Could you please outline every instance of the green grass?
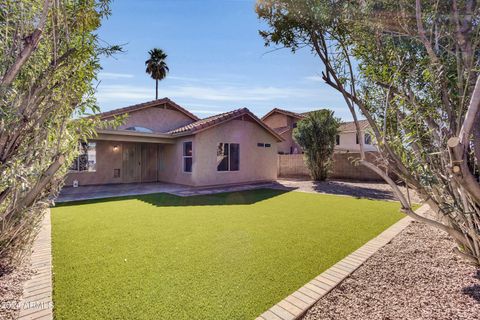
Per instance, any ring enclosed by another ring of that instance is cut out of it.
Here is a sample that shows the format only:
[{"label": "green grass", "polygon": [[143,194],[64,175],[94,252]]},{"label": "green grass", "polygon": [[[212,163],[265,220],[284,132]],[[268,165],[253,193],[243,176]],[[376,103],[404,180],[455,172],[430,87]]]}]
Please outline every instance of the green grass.
[{"label": "green grass", "polygon": [[55,207],[52,211],[53,262],[54,266],[54,298],[56,319],[252,319],[384,230],[402,217],[398,203],[326,195],[266,190],[260,190],[183,198],[165,194],[160,194],[82,202]]}]

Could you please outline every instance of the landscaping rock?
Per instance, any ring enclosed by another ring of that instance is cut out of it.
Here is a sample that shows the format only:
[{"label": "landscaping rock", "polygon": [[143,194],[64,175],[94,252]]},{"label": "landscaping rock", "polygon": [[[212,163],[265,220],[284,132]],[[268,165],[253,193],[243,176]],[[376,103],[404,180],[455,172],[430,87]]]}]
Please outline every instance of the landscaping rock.
[{"label": "landscaping rock", "polygon": [[313,306],[302,319],[306,320],[335,319],[480,319],[480,270],[466,262],[452,252],[455,245],[445,233],[422,224],[414,222],[390,243],[380,250],[343,282]]},{"label": "landscaping rock", "polygon": [[0,319],[4,320],[17,319],[20,305],[20,301],[23,293],[23,283],[30,278],[33,272],[29,266],[30,266],[26,257],[24,262],[19,266],[15,268],[5,267],[6,263],[0,260]]}]

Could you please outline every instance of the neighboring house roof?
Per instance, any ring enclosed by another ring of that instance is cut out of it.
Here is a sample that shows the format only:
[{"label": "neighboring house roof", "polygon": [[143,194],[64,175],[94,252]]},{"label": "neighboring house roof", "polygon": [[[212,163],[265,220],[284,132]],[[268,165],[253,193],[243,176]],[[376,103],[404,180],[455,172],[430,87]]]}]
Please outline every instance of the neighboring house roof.
[{"label": "neighboring house roof", "polygon": [[163,98],[155,100],[134,105],[105,112],[98,114],[102,119],[135,111],[141,110],[147,108],[165,105],[167,105],[173,109],[175,109],[189,117],[194,120],[198,122],[199,118],[185,109],[168,98]]},{"label": "neighboring house roof", "polygon": [[277,108],[274,108],[261,118],[262,121],[274,113],[279,113],[296,118],[301,119],[304,117],[302,114],[297,113],[286,110],[281,109]]},{"label": "neighboring house roof", "polygon": [[202,131],[216,126],[226,122],[232,120],[245,116],[249,117],[251,119],[255,122],[262,127],[272,135],[279,141],[283,141],[283,138],[276,132],[271,128],[264,123],[249,110],[246,108],[239,109],[223,113],[202,119],[184,126],[175,129],[168,132],[173,135],[178,135],[195,134]]},{"label": "neighboring house roof", "polygon": [[[274,113],[279,113],[299,119],[302,119],[308,116],[312,112],[319,110],[306,111],[308,112],[297,113],[290,111],[277,108],[274,108],[260,119],[264,120],[268,117]],[[339,126],[339,131],[344,132],[356,132],[356,127],[354,121],[350,121],[352,122],[347,122],[341,123],[340,128]],[[360,130],[364,131],[371,127],[370,126],[367,120],[359,120]],[[289,130],[291,128],[287,126],[288,127],[284,127],[274,128],[277,133],[282,134]]]},{"label": "neighboring house roof", "polygon": [[273,128],[274,131],[281,135],[282,134],[290,130],[292,128],[288,126],[284,126],[284,127]]},{"label": "neighboring house roof", "polygon": [[[355,132],[356,130],[355,122],[353,121],[349,122],[345,122],[340,125],[339,130],[341,132]],[[360,120],[358,121],[360,128],[361,131],[367,130],[370,126],[368,122],[368,120]]]}]

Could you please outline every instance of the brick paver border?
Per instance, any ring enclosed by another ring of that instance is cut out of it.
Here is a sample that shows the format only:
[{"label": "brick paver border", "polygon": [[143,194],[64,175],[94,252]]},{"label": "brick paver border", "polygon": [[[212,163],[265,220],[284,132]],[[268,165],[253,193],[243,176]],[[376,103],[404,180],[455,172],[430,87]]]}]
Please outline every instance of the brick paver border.
[{"label": "brick paver border", "polygon": [[[293,293],[260,315],[256,320],[294,320],[300,318],[312,306],[321,298],[338,285],[365,262],[369,258],[381,248],[388,243],[414,220],[407,216],[388,228],[379,235],[334,265]],[[422,215],[426,213],[430,207],[423,205],[416,212]]]},{"label": "brick paver border", "polygon": [[48,320],[53,319],[52,280],[52,265],[51,242],[51,232],[50,209],[47,209],[42,224],[41,229],[33,244],[31,259],[31,266],[36,272],[30,279],[24,283],[23,295],[20,306],[19,320],[33,319],[38,320]]}]

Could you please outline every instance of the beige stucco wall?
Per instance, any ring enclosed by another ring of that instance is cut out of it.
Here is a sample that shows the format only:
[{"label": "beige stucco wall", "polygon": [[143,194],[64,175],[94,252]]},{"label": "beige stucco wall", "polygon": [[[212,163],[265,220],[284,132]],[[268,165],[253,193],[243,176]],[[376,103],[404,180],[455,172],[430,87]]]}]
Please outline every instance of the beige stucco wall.
[{"label": "beige stucco wall", "polygon": [[293,130],[293,124],[299,121],[298,119],[281,113],[274,113],[268,117],[263,121],[272,128],[277,129],[275,128],[289,127],[289,129],[281,134],[284,141],[277,143],[278,153],[284,154],[297,153],[301,153],[302,151],[301,147],[295,142],[292,136]]},{"label": "beige stucco wall", "polygon": [[[360,145],[356,143],[356,132],[342,132],[344,133],[340,133],[340,144],[335,146],[335,150],[339,150],[353,152],[359,152],[360,150]],[[365,152],[374,151],[378,151],[375,145],[374,144],[370,145],[365,145],[364,143],[364,150]],[[361,139],[364,139],[364,136],[365,132],[361,132]]]},{"label": "beige stucco wall", "polygon": [[119,127],[119,129],[123,129],[134,126],[139,126],[151,129],[157,132],[166,132],[193,122],[191,118],[180,112],[175,110],[165,109],[161,107],[152,107],[140,110],[129,113],[125,124]]},{"label": "beige stucco wall", "polygon": [[[122,143],[110,141],[94,141],[96,144],[96,172],[90,172],[85,171],[79,172],[70,172],[67,176],[65,182],[66,186],[71,186],[74,180],[78,180],[79,185],[88,185],[101,184],[122,183],[122,178],[113,178],[114,169],[122,169]],[[118,146],[118,150],[113,151],[115,145]]]},{"label": "beige stucco wall", "polygon": [[292,153],[301,153],[302,151],[301,147],[295,142],[292,135],[293,133],[293,129],[290,129],[280,135],[285,140],[283,141],[278,143],[278,153],[285,154],[290,154],[292,150]]},{"label": "beige stucco wall", "polygon": [[[176,143],[172,145],[163,145],[160,147],[159,158],[159,165],[158,180],[160,181],[188,185],[194,185],[193,172],[197,172],[196,141],[196,136],[190,136],[176,139]],[[193,160],[192,173],[183,172],[183,142],[187,141],[192,141],[193,155]]]},{"label": "beige stucco wall", "polygon": [[[277,176],[277,140],[263,128],[252,121],[233,120],[226,123],[201,132],[196,135],[178,138],[175,144],[168,145],[164,144],[159,146],[158,163],[158,181],[196,186],[218,185],[258,181],[268,181],[275,180]],[[122,177],[113,179],[113,169],[118,168],[122,170],[122,142],[97,141],[96,172],[75,172],[69,173],[66,179],[66,185],[72,185],[73,180],[78,180],[80,185],[122,183]],[[228,143],[240,143],[240,171],[222,172],[217,172],[217,147],[219,142]],[[185,141],[193,141],[193,164],[192,173],[183,172],[183,145]],[[271,144],[269,148],[257,147],[258,142]],[[113,150],[114,145],[118,146],[117,151]]]},{"label": "beige stucco wall", "polygon": [[265,123],[272,128],[277,128],[284,127],[289,125],[288,118],[286,115],[278,113],[273,113],[265,119],[263,120],[264,122]]},{"label": "beige stucco wall", "polygon": [[[254,122],[238,120],[233,120],[224,124],[202,132],[197,134],[194,149],[194,181],[195,185],[213,185],[248,182],[255,181],[268,181],[275,180],[277,176],[277,152],[276,139],[264,129]],[[240,171],[217,172],[217,147],[220,142],[227,143],[240,143]],[[257,143],[267,143],[272,144],[270,148],[257,147]]]}]

